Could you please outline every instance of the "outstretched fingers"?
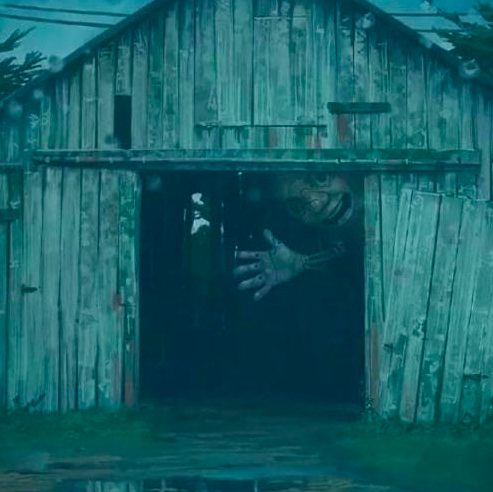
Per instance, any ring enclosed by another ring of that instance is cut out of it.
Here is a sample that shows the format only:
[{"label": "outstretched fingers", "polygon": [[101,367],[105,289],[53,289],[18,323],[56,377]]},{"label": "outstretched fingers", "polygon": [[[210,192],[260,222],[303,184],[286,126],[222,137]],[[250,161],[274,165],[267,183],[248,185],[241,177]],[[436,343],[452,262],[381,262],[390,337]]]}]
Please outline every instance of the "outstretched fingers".
[{"label": "outstretched fingers", "polygon": [[234,277],[238,277],[246,275],[250,273],[255,273],[261,271],[262,266],[260,262],[254,262],[256,263],[252,263],[238,266],[239,267],[234,268],[233,273]]},{"label": "outstretched fingers", "polygon": [[238,284],[238,290],[243,291],[245,290],[261,288],[265,285],[266,281],[265,276],[260,274],[252,278],[243,281]]},{"label": "outstretched fingers", "polygon": [[269,285],[265,285],[256,292],[253,297],[254,301],[259,301],[269,293],[271,289],[271,286]]}]

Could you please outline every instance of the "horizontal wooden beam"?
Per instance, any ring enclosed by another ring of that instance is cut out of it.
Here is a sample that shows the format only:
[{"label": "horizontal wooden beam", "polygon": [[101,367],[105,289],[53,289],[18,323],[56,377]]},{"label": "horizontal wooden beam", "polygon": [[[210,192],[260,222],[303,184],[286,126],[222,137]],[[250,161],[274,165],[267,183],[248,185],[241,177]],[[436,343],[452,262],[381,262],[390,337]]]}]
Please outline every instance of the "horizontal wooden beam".
[{"label": "horizontal wooden beam", "polygon": [[327,106],[330,112],[334,114],[351,114],[358,113],[362,114],[371,113],[387,113],[391,111],[391,107],[390,103],[386,102],[355,102],[345,103],[333,102],[329,102]]},{"label": "horizontal wooden beam", "polygon": [[0,174],[3,173],[20,173],[24,172],[25,169],[22,162],[18,162],[4,163],[0,162]]},{"label": "horizontal wooden beam", "polygon": [[0,223],[13,221],[19,219],[21,216],[21,210],[18,208],[0,208]]},{"label": "horizontal wooden beam", "polygon": [[354,149],[324,149],[320,150],[304,149],[289,150],[281,149],[258,150],[230,149],[204,149],[198,150],[174,149],[157,151],[117,150],[56,150],[35,151],[31,158],[35,165],[63,166],[144,170],[261,171],[316,171],[339,172],[373,172],[377,171],[402,172],[418,171],[423,172],[437,172],[462,171],[470,173],[480,172],[480,151],[430,151],[419,149],[386,149],[376,150]]}]

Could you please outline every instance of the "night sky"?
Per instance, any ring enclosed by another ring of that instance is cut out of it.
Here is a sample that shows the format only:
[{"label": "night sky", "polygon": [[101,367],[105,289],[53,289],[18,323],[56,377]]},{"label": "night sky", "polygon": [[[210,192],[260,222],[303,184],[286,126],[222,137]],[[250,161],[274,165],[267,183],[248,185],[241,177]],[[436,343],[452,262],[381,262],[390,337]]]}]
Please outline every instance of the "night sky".
[{"label": "night sky", "polygon": [[[36,29],[16,52],[20,57],[28,50],[38,49],[48,56],[54,55],[64,57],[102,31],[98,28],[78,27],[36,23],[29,21],[23,21],[0,18],[0,30],[2,37],[5,37],[16,28],[25,29],[35,25]],[[146,0],[10,0],[10,3],[21,5],[34,5],[39,6],[120,12],[131,14],[150,1]],[[24,11],[0,7],[0,13],[10,13],[20,15],[30,15],[40,17],[50,17],[78,20],[115,23],[116,18],[84,16],[76,16],[65,14],[56,14]],[[374,0],[374,3],[383,9],[390,12],[403,11],[420,11],[421,0]],[[450,10],[469,10],[476,4],[476,0],[434,0],[433,5]],[[425,19],[421,19],[412,26],[423,28],[430,27]]]}]

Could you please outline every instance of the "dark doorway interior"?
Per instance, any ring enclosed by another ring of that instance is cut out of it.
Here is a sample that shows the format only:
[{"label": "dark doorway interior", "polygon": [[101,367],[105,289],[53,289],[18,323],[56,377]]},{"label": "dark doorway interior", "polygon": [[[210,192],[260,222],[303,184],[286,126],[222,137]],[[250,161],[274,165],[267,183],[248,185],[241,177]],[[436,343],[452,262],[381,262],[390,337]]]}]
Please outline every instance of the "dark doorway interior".
[{"label": "dark doorway interior", "polygon": [[[261,232],[267,227],[290,248],[308,254],[320,249],[320,232],[295,221],[269,197],[258,175],[211,172],[168,172],[144,176],[141,227],[141,396],[145,399],[159,399],[173,397],[287,397],[305,401],[336,403],[361,403],[364,373],[363,219],[359,217],[354,233],[346,238],[346,253],[327,269],[310,271],[274,289],[261,301],[255,303],[250,292],[239,292],[232,271],[235,265],[235,250],[265,250],[269,247]],[[355,185],[357,192],[363,194],[358,179]]]}]

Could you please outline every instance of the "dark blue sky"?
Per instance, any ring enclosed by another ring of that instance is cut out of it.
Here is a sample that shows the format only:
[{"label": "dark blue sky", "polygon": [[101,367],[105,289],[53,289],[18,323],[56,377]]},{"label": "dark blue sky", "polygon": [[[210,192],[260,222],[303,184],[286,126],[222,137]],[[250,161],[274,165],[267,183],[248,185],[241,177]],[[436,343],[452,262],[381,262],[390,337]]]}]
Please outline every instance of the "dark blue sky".
[{"label": "dark blue sky", "polygon": [[[48,56],[53,55],[64,57],[99,33],[100,29],[32,23],[28,21],[9,20],[0,18],[0,32],[3,38],[16,28],[25,29],[35,25],[37,29],[30,34],[17,53],[21,57],[26,50],[38,49]],[[132,13],[150,1],[144,0],[10,0],[10,3],[16,3],[20,5],[34,5],[52,7],[100,10],[128,13]],[[387,11],[420,11],[421,0],[374,0],[375,4]],[[434,5],[450,10],[468,10],[476,4],[476,0],[434,0]],[[84,16],[84,21],[115,22],[115,18],[91,17]],[[28,15],[26,11],[10,10],[0,6],[0,12]],[[57,14],[58,18],[74,19],[74,16]],[[50,14],[40,14],[35,13],[31,15],[50,17]],[[422,18],[418,27],[424,27]]]}]

